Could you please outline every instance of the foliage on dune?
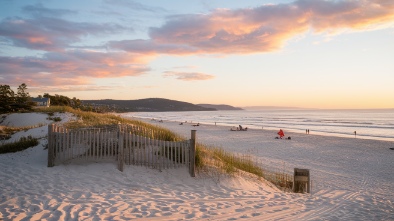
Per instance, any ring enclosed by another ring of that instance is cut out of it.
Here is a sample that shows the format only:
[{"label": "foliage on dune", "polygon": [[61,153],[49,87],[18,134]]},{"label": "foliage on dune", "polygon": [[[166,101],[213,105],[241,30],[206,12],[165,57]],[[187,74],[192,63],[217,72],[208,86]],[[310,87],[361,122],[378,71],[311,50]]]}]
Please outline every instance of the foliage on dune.
[{"label": "foliage on dune", "polygon": [[39,143],[37,138],[34,138],[30,136],[26,137],[21,137],[19,141],[11,142],[13,143],[8,143],[1,145],[0,146],[0,154],[7,153],[9,153],[21,151],[31,147],[37,146]]}]

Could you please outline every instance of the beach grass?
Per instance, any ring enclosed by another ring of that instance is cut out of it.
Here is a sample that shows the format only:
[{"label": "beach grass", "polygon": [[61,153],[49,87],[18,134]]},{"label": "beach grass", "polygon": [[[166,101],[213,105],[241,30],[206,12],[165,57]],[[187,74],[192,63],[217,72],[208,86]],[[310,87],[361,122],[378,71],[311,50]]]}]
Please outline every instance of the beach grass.
[{"label": "beach grass", "polygon": [[38,139],[39,138],[34,138],[30,136],[26,137],[21,137],[19,141],[11,142],[13,143],[8,143],[1,145],[0,146],[0,154],[16,152],[24,150],[28,148],[36,146],[39,144]]},{"label": "beach grass", "polygon": [[[123,118],[118,115],[110,113],[99,113],[77,110],[67,106],[50,106],[52,107],[38,108],[34,110],[37,112],[41,112],[46,113],[52,117],[55,112],[63,113],[67,112],[73,114],[77,120],[72,120],[65,123],[64,126],[70,129],[92,127],[101,127],[105,126],[122,124],[129,125],[139,126],[145,128],[146,130],[150,130],[154,132],[153,134],[160,137],[160,139],[167,141],[177,141],[184,140],[184,138],[180,136],[165,128],[149,124],[142,121],[135,120]],[[52,118],[56,121],[55,117]]]},{"label": "beach grass", "polygon": [[[196,145],[196,156],[195,160],[197,172],[203,172],[212,169],[219,170],[219,173],[233,175],[240,171],[248,172],[269,181],[278,187],[286,190],[291,188],[291,176],[283,171],[269,171],[263,168],[251,155],[245,154],[238,154],[223,150],[223,148],[211,147],[198,143]],[[74,114],[76,116],[77,120],[66,122],[64,126],[68,128],[98,127],[119,124],[126,124],[140,126],[152,131],[156,134],[160,134],[160,138],[167,141],[176,141],[185,140],[186,138],[180,136],[167,129],[147,123],[141,121],[123,118],[115,114],[107,113],[99,113],[83,111],[64,106],[55,106],[35,110],[37,111],[46,113],[53,117],[53,113],[58,112],[62,113],[67,112]]]},{"label": "beach grass", "polygon": [[218,147],[209,147],[198,143],[196,153],[196,163],[197,171],[206,171],[213,168],[220,170],[223,174],[233,175],[239,172],[243,171],[248,173],[253,174],[268,181],[272,183],[279,188],[286,191],[291,191],[292,185],[292,175],[286,173],[284,168],[282,171],[271,171],[264,168],[252,155],[248,154],[242,154],[230,152]]},{"label": "beach grass", "polygon": [[30,129],[41,127],[45,125],[46,124],[38,124],[36,125],[20,127],[16,127],[2,126],[0,129],[0,131],[1,139],[6,140],[12,137],[11,136],[11,135],[20,131],[26,131]]}]

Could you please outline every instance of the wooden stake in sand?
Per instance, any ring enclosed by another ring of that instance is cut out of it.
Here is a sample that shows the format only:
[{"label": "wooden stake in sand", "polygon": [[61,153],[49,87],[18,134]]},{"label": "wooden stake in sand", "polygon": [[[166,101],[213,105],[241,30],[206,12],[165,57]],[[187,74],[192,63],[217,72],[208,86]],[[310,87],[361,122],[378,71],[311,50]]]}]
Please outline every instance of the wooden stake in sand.
[{"label": "wooden stake in sand", "polygon": [[192,130],[191,132],[190,149],[190,173],[191,177],[195,177],[195,162],[196,144],[196,130]]}]

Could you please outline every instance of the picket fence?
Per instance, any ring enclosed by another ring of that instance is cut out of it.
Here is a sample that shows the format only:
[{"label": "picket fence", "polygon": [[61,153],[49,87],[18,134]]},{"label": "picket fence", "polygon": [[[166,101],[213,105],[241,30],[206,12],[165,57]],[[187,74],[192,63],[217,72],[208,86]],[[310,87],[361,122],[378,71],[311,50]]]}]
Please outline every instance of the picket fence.
[{"label": "picket fence", "polygon": [[121,124],[109,127],[97,128],[68,129],[62,126],[52,124],[48,126],[48,167],[50,167],[76,159],[87,161],[113,160],[117,161],[117,168],[122,172],[125,165],[137,165],[160,169],[164,169],[182,167],[187,167],[191,176],[195,177],[195,160],[196,138],[196,130],[191,130],[191,140],[177,141],[166,141],[162,139],[163,135],[158,132],[131,125],[123,125]]}]

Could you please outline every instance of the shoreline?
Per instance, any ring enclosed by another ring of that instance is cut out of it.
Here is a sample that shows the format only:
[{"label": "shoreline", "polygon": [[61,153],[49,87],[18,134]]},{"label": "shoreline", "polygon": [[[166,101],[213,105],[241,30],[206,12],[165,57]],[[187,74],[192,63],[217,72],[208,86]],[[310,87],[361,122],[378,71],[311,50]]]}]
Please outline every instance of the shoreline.
[{"label": "shoreline", "polygon": [[[357,134],[357,136],[351,135],[343,135],[339,133],[332,132],[332,133],[327,132],[309,131],[312,132],[308,134],[301,132],[301,130],[281,128],[274,129],[271,127],[263,127],[261,130],[256,127],[251,127],[246,125],[245,127],[248,127],[248,131],[263,131],[267,132],[268,131],[277,136],[277,132],[281,129],[285,130],[285,134],[294,134],[310,136],[318,136],[335,138],[356,139],[364,140],[369,141],[380,141],[392,143],[394,148],[394,140],[387,138],[375,139],[368,137],[370,136],[365,136]],[[224,130],[229,130],[233,127],[238,125],[232,124],[233,125],[227,124],[221,124],[217,123],[215,126],[215,123],[199,122],[195,121],[189,122],[169,120],[161,120],[164,122],[159,122],[159,120],[150,118],[144,118],[131,116],[127,116],[120,114],[116,114],[123,118],[137,120],[156,125],[158,126],[165,125],[165,123],[173,123],[178,124],[182,123],[185,125],[191,125],[199,123],[202,127],[202,125],[216,127],[220,127]]]},{"label": "shoreline", "polygon": [[159,120],[185,122],[185,121],[210,125],[236,126],[241,125],[250,129],[262,129],[277,130],[281,129],[302,134],[309,130],[311,134],[315,134],[327,136],[354,138],[356,132],[356,137],[371,140],[375,140],[394,141],[394,121],[392,110],[381,112],[377,111],[363,110],[358,112],[354,110],[342,111],[338,112],[330,110],[312,110],[294,111],[288,110],[284,111],[225,111],[203,112],[132,112],[121,113],[122,116],[142,118],[151,120],[153,118]]}]

